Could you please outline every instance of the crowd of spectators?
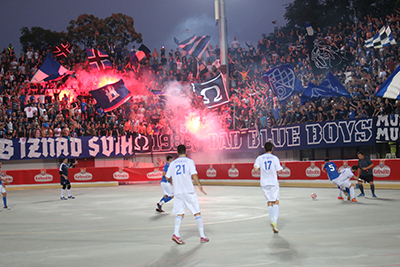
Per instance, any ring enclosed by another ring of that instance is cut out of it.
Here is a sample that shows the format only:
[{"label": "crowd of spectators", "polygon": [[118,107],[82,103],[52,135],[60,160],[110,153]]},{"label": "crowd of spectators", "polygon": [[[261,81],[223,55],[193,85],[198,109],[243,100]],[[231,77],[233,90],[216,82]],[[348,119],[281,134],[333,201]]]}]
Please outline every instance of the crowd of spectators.
[{"label": "crowd of spectators", "polygon": [[[229,90],[230,104],[209,111],[216,113],[226,129],[259,128],[343,119],[369,117],[385,114],[400,114],[400,102],[392,100],[373,97],[375,90],[394,72],[400,61],[400,49],[398,44],[381,49],[365,48],[364,41],[374,35],[383,25],[390,24],[395,40],[400,34],[400,15],[392,14],[383,19],[365,17],[356,24],[349,21],[321,29],[315,29],[316,35],[338,49],[348,51],[354,55],[355,60],[345,68],[332,70],[333,74],[338,78],[351,94],[352,98],[326,98],[301,105],[300,94],[295,94],[286,103],[280,103],[262,79],[262,75],[273,67],[284,64],[291,64],[305,87],[309,82],[320,83],[324,76],[313,75],[305,40],[306,30],[292,30],[286,34],[279,29],[268,37],[264,35],[256,45],[246,42],[240,43],[235,36],[229,47],[229,73],[230,85]],[[171,127],[175,115],[162,98],[154,94],[134,97],[128,102],[111,112],[106,112],[96,104],[88,93],[80,93],[73,102],[67,97],[59,97],[60,92],[64,89],[63,80],[41,84],[30,83],[30,79],[39,68],[50,49],[34,49],[30,47],[17,57],[11,44],[1,52],[0,75],[1,81],[0,138],[92,136],[113,136],[143,134],[171,134],[175,129]],[[98,47],[107,51],[113,64],[113,71],[124,74],[133,74],[139,80],[147,84],[149,91],[161,92],[169,81],[177,81],[183,84],[210,79],[218,73],[220,50],[217,45],[210,45],[202,56],[208,70],[205,74],[197,75],[197,61],[180,48],[172,49],[168,52],[166,48],[154,49],[149,59],[133,65],[129,61],[129,54],[135,51],[135,45],[131,49],[110,42],[107,47]],[[59,63],[69,69],[89,69],[84,50],[74,44],[69,56]],[[201,99],[188,90],[186,94],[191,98],[194,106],[202,107]]]}]

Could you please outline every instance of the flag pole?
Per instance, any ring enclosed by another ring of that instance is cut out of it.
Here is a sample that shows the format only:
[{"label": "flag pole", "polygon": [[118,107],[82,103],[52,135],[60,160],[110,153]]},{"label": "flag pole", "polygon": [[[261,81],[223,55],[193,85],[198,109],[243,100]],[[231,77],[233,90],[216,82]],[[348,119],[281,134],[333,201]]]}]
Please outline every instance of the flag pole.
[{"label": "flag pole", "polygon": [[230,89],[229,76],[229,72],[228,63],[229,65],[228,56],[227,34],[227,20],[225,12],[225,0],[218,0],[219,4],[219,16],[220,24],[219,22],[220,30],[220,49],[221,71],[224,76],[228,90]]}]

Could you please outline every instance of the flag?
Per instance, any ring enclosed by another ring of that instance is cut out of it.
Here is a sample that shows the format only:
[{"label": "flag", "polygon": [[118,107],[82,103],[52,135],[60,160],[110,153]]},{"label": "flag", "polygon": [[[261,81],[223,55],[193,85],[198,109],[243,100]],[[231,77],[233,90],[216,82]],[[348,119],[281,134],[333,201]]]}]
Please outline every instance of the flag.
[{"label": "flag", "polygon": [[151,53],[150,49],[145,46],[146,45],[141,44],[141,45],[138,50],[138,51],[130,53],[130,60],[131,64],[136,63],[134,62],[139,62],[143,59],[145,58],[149,59],[151,57]]},{"label": "flag", "polygon": [[208,71],[207,67],[205,65],[202,60],[195,58],[196,64],[196,69],[194,73],[193,74],[194,77],[199,78],[200,76],[204,76]]},{"label": "flag", "polygon": [[392,99],[400,99],[400,65],[389,77],[377,90],[375,94],[375,96],[387,98]]},{"label": "flag", "polygon": [[200,58],[202,54],[207,48],[210,41],[211,36],[199,36],[193,35],[193,36],[181,42],[179,42],[175,37],[174,39],[175,43],[179,45],[178,46],[189,54],[193,56],[193,57]]},{"label": "flag", "polygon": [[88,48],[86,48],[89,64],[92,70],[104,70],[108,68],[112,68],[112,64],[109,58],[108,54],[100,49]]},{"label": "flag", "polygon": [[312,36],[314,35],[314,31],[311,25],[307,22],[306,21],[305,26],[308,36]]},{"label": "flag", "polygon": [[221,67],[221,63],[220,59],[216,59],[212,64],[214,66],[218,69]]},{"label": "flag", "polygon": [[30,83],[39,83],[47,81],[60,79],[66,74],[68,70],[55,60],[53,58],[51,53],[48,53],[45,60],[41,66],[36,72],[32,78]]},{"label": "flag", "polygon": [[103,108],[105,112],[107,112],[117,108],[128,101],[132,96],[129,90],[126,88],[122,79],[121,78],[118,82],[111,84],[106,85],[100,88],[88,92],[96,99],[96,100],[99,105]]},{"label": "flag", "polygon": [[52,51],[54,55],[57,59],[58,60],[60,60],[68,56],[69,55],[71,46],[69,42],[64,42],[58,46],[54,47],[51,48]]},{"label": "flag", "polygon": [[281,65],[283,66],[278,66],[269,70],[266,74],[263,75],[263,78],[268,85],[277,97],[279,101],[284,102],[292,95],[296,92],[302,92],[304,89],[301,82],[296,75],[292,66],[290,65]]},{"label": "flag", "polygon": [[164,91],[162,90],[152,89],[148,88],[150,92],[151,92],[158,97],[160,101],[165,102],[166,102],[166,95]]},{"label": "flag", "polygon": [[191,83],[193,91],[198,95],[203,97],[203,104],[209,108],[213,108],[225,104],[229,102],[229,95],[225,85],[225,82],[221,73],[219,75],[210,80],[203,83]]},{"label": "flag", "polygon": [[306,44],[308,52],[313,73],[319,75],[327,72],[335,68],[340,69],[347,65],[351,63],[355,58],[353,54],[347,51],[343,51],[337,48],[332,46],[324,39],[318,39],[314,33],[314,31],[311,25],[305,22],[305,26],[307,33],[306,40]]},{"label": "flag", "polygon": [[307,102],[329,97],[344,97],[351,98],[350,94],[347,90],[335,76],[330,72],[329,72],[324,80],[320,85],[316,85],[310,82],[306,88],[305,88],[301,97],[301,104],[303,105]]},{"label": "flag", "polygon": [[389,26],[383,26],[373,37],[365,41],[365,47],[368,48],[372,47],[375,48],[382,48],[388,46],[397,44],[396,43],[396,42]]},{"label": "flag", "polygon": [[327,43],[325,39],[314,39],[313,37],[307,36],[307,46],[309,53],[310,61],[313,72],[317,75],[331,70],[335,68],[340,69],[347,65],[351,63],[355,58],[353,54],[347,51],[343,51],[334,47]]}]

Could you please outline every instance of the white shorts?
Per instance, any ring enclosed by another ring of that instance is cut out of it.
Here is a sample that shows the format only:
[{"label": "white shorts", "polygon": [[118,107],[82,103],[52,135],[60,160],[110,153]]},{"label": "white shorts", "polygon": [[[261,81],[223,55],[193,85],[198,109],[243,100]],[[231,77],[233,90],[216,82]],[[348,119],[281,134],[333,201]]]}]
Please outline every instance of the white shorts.
[{"label": "white shorts", "polygon": [[338,179],[341,177],[339,177],[331,181],[334,183],[334,184],[342,190],[346,190],[344,189],[349,188],[351,187],[351,183],[348,178],[344,180]]},{"label": "white shorts", "polygon": [[171,196],[175,195],[173,193],[173,189],[170,183],[166,182],[161,182],[161,186],[163,193],[163,195]]},{"label": "white shorts", "polygon": [[280,189],[279,185],[266,185],[268,186],[263,186],[262,189],[265,197],[268,203],[269,202],[273,202],[277,200],[279,200],[279,195]]},{"label": "white shorts", "polygon": [[188,208],[193,215],[201,212],[200,211],[200,210],[198,198],[196,193],[190,193],[186,194],[179,194],[174,196],[174,203],[172,213],[175,214],[185,214],[185,211],[186,207]]},{"label": "white shorts", "polygon": [[0,193],[3,194],[1,193],[6,193],[6,191],[4,187],[2,186],[4,185],[0,185]]}]

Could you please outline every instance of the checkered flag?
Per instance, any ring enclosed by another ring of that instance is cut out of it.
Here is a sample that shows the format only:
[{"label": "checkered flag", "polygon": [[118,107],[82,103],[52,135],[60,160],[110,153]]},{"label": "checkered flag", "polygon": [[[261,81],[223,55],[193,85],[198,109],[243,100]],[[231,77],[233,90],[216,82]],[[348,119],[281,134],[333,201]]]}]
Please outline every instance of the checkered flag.
[{"label": "checkered flag", "polygon": [[397,44],[396,43],[396,42],[389,26],[384,26],[379,30],[380,31],[371,38],[365,41],[365,47],[368,48],[372,47],[375,48],[382,48],[388,46]]}]

